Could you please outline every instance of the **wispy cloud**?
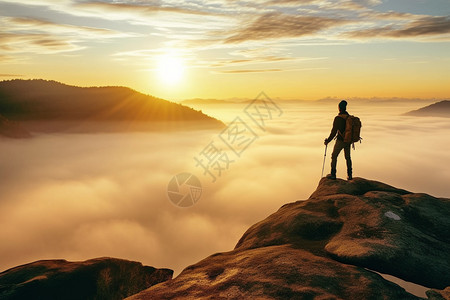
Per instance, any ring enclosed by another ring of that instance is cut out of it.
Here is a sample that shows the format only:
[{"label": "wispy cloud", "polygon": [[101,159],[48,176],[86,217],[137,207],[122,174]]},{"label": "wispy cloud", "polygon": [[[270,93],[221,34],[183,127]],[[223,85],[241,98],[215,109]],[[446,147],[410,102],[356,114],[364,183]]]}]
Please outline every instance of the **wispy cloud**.
[{"label": "wispy cloud", "polygon": [[[10,55],[0,54],[0,62],[4,63],[8,63],[17,61],[17,58],[13,56]],[[2,45],[4,46],[0,46],[0,51],[4,51],[5,47],[6,48],[8,47],[6,46]],[[1,35],[0,37],[0,42],[1,40]]]},{"label": "wispy cloud", "polygon": [[0,35],[0,44],[1,42],[0,50],[12,53],[54,53],[72,51],[83,49],[85,47],[77,46],[72,40],[65,38],[61,38],[48,34],[38,34],[18,33],[10,34],[6,33]]},{"label": "wispy cloud", "polygon": [[230,74],[249,73],[256,73],[275,72],[280,72],[284,70],[282,69],[239,69],[237,70],[222,70],[214,71],[214,73]]},{"label": "wispy cloud", "polygon": [[388,20],[400,22],[407,22],[418,19],[424,16],[420,15],[416,15],[409,13],[390,11],[384,12],[380,12],[372,10],[366,10],[366,11],[359,13],[359,18],[364,21],[364,20],[368,20],[379,21]]},{"label": "wispy cloud", "polygon": [[84,26],[78,26],[67,24],[57,23],[42,19],[19,17],[14,17],[12,18],[4,18],[3,20],[11,31],[21,31],[25,30],[32,31],[48,32],[54,34],[71,34],[84,37],[82,38],[96,38],[100,37],[105,38],[110,38],[135,36],[137,34],[125,33],[103,28],[99,28]]},{"label": "wispy cloud", "polygon": [[266,63],[277,62],[295,60],[295,58],[291,57],[286,57],[266,56],[268,57],[263,57],[252,59],[240,59],[226,60],[222,60],[215,62],[210,65],[212,67],[220,67],[234,65],[242,65],[260,63]]},{"label": "wispy cloud", "polygon": [[[0,77],[15,77],[13,78],[19,77],[23,77],[23,75],[19,74],[1,74],[0,72]],[[1,58],[0,56],[0,60],[1,62]]]},{"label": "wispy cloud", "polygon": [[[298,63],[325,59],[328,57],[303,57],[281,56],[253,56],[255,57],[248,58],[228,60],[220,60],[210,64],[210,67],[216,68],[225,67],[231,67],[249,65],[258,65],[258,66],[270,64],[274,64],[279,65],[284,62],[289,63],[289,68],[292,68],[293,64],[298,64]],[[285,67],[281,68],[273,68],[269,69],[270,71],[279,70],[283,70],[287,68]],[[244,70],[247,73],[258,71],[259,70]],[[244,73],[243,70],[238,70],[236,73]],[[231,72],[225,71],[224,73],[233,73]],[[264,69],[266,73],[267,69]]]},{"label": "wispy cloud", "polygon": [[267,5],[282,6],[293,6],[300,7],[307,6],[312,7],[310,6],[315,6],[323,8],[332,8],[334,9],[339,8],[346,9],[344,8],[358,9],[362,9],[366,7],[370,7],[375,6],[383,2],[380,0],[339,0],[335,1],[319,0],[270,0],[266,2]]},{"label": "wispy cloud", "polygon": [[89,2],[83,2],[73,5],[78,8],[96,11],[100,11],[104,13],[113,13],[117,15],[130,14],[142,14],[147,15],[154,14],[160,12],[179,13],[183,14],[204,15],[215,15],[219,13],[210,12],[205,10],[199,9],[183,8],[185,7],[164,5],[163,6],[162,2],[153,2],[141,4],[140,5],[134,4],[135,2],[128,3],[124,2],[120,3],[116,2],[111,3],[109,2],[87,1]]},{"label": "wispy cloud", "polygon": [[319,1],[317,0],[270,0],[266,2],[266,4],[271,5],[284,6],[282,5],[295,6],[309,4],[316,3]]},{"label": "wispy cloud", "polygon": [[234,30],[224,41],[226,43],[240,43],[245,41],[275,39],[300,37],[313,35],[323,30],[349,23],[349,20],[316,16],[307,16],[286,14],[277,12],[264,14]]},{"label": "wispy cloud", "polygon": [[418,37],[441,36],[450,40],[450,17],[446,16],[443,17],[437,16],[432,17],[424,17],[410,22],[404,25],[399,26],[393,24],[385,26],[352,31],[345,33],[344,35],[351,38],[381,38],[385,37],[392,38],[414,38]]},{"label": "wispy cloud", "polygon": [[23,5],[38,5],[43,6],[62,5],[67,5],[72,3],[74,1],[70,0],[1,0],[0,2],[11,3]]},{"label": "wispy cloud", "polygon": [[[352,0],[351,2],[359,4],[363,6],[375,6],[382,3],[382,0]],[[348,2],[350,1],[345,1]]]},{"label": "wispy cloud", "polygon": [[322,67],[304,68],[298,68],[288,67],[286,68],[282,68],[262,69],[244,69],[224,70],[215,70],[211,72],[213,73],[226,74],[238,74],[253,73],[257,73],[278,72],[299,71],[325,70],[329,68]]},{"label": "wispy cloud", "polygon": [[79,26],[68,24],[52,22],[47,20],[34,18],[16,17],[4,17],[0,19],[0,28],[3,33],[0,33],[1,50],[5,52],[18,53],[50,53],[67,52],[79,50],[86,48],[86,46],[81,44],[82,42],[95,40],[97,41],[114,38],[120,38],[134,36],[138,34],[126,33],[108,29],[84,26]]}]

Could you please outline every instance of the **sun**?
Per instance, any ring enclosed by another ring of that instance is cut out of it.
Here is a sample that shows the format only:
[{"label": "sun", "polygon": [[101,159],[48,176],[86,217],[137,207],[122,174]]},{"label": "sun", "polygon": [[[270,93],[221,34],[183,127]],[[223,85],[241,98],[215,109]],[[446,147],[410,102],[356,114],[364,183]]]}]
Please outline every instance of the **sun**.
[{"label": "sun", "polygon": [[176,55],[169,53],[159,57],[157,63],[157,74],[159,79],[166,84],[173,85],[179,83],[183,78],[185,66],[182,58]]}]

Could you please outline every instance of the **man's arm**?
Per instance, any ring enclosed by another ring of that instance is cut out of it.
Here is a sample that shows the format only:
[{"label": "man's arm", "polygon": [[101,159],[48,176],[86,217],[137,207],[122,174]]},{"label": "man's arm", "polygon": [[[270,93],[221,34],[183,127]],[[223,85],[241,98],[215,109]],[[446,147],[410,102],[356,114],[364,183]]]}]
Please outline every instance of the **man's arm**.
[{"label": "man's arm", "polygon": [[338,117],[336,116],[333,122],[333,127],[329,136],[326,140],[325,138],[325,144],[327,144],[332,141],[335,136],[336,136],[338,129]]}]

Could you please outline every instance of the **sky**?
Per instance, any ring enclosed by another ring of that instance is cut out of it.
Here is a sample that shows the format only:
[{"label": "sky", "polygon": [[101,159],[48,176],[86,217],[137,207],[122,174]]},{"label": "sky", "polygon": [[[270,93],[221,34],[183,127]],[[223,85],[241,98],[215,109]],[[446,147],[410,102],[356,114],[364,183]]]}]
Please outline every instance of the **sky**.
[{"label": "sky", "polygon": [[77,0],[0,0],[0,80],[42,78],[82,86],[122,85],[166,99],[255,97],[262,90],[276,98],[293,99],[315,99],[327,97],[380,97],[447,98],[450,91],[450,3],[446,0],[215,0],[208,1],[156,0],[101,1]]}]

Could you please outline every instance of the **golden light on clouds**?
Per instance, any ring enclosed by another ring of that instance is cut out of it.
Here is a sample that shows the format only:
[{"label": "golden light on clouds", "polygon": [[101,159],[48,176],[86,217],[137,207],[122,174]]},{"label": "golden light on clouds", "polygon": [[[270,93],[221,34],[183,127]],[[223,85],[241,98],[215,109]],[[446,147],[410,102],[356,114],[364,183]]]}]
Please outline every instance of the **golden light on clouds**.
[{"label": "golden light on clouds", "polygon": [[[43,135],[27,141],[0,140],[1,189],[0,214],[0,239],[5,242],[0,249],[0,270],[38,259],[57,258],[80,260],[102,256],[118,257],[140,261],[148,265],[173,268],[177,271],[215,252],[230,250],[248,227],[276,210],[285,203],[307,198],[316,187],[319,179],[323,160],[323,138],[329,134],[334,116],[337,112],[337,102],[307,103],[277,103],[283,111],[282,117],[271,120],[266,132],[258,131],[259,137],[214,183],[193,160],[220,131],[210,130],[171,132]],[[444,162],[448,161],[448,135],[450,123],[444,118],[427,118],[419,120],[399,114],[424,106],[419,102],[399,102],[388,106],[383,102],[363,102],[349,100],[349,112],[361,117],[363,142],[352,153],[355,176],[378,180],[416,192],[424,192],[448,198],[450,174]],[[204,193],[196,205],[186,210],[174,206],[167,197],[167,184],[172,177],[182,171],[192,172],[201,180]],[[224,106],[213,104],[201,107],[205,113],[219,118],[227,112],[226,122],[241,114],[246,105],[238,103]],[[344,159],[338,159],[338,176],[345,176]],[[326,165],[328,172],[330,160],[328,151]]]}]

